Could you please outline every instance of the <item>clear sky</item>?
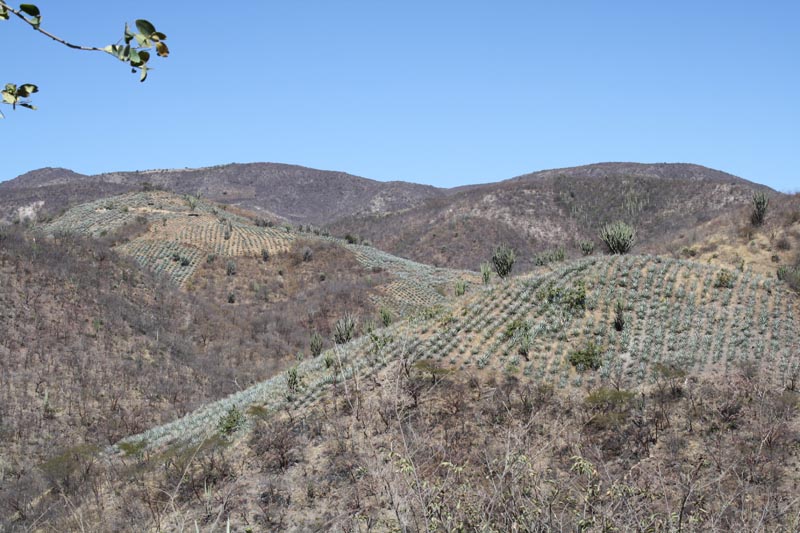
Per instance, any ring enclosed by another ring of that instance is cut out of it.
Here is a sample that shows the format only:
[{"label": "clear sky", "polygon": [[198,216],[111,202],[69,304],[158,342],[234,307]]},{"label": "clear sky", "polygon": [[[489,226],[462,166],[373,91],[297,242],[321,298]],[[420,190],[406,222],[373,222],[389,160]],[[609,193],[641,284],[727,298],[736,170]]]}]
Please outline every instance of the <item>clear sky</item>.
[{"label": "clear sky", "polygon": [[401,179],[444,186],[500,180],[536,170],[605,161],[690,162],[713,167],[783,190],[800,190],[800,3],[796,1],[677,0],[665,1],[362,1],[302,0],[231,2],[137,0],[133,2],[39,0],[45,29],[77,43],[104,46],[120,38],[124,22],[146,17],[167,36],[172,56],[151,61],[155,68],[144,85],[111,55],[68,50],[13,20],[0,22],[0,82],[38,83],[37,111],[2,109],[7,118],[1,121],[0,181],[43,166],[63,166],[85,174],[116,170],[195,167],[235,162],[273,161],[348,172],[379,180]]}]

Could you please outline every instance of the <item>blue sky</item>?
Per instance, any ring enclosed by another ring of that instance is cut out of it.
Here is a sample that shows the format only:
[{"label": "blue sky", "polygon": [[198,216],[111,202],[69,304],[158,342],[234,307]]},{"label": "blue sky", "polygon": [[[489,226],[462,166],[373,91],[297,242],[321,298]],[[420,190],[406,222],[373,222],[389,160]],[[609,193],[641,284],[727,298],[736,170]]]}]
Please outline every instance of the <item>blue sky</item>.
[{"label": "blue sky", "polygon": [[514,1],[372,1],[124,2],[39,0],[45,28],[71,41],[101,46],[117,41],[125,21],[146,17],[168,36],[171,57],[151,62],[155,68],[145,84],[109,55],[68,50],[12,20],[0,23],[0,82],[36,82],[38,111],[2,109],[6,116],[0,125],[5,141],[0,162],[0,181],[42,166],[62,166],[81,172],[205,166],[233,162],[274,161],[349,172],[378,180],[400,179],[446,186],[499,180],[536,170],[605,161],[690,162],[721,169],[781,190],[800,190],[800,2],[794,1]]}]

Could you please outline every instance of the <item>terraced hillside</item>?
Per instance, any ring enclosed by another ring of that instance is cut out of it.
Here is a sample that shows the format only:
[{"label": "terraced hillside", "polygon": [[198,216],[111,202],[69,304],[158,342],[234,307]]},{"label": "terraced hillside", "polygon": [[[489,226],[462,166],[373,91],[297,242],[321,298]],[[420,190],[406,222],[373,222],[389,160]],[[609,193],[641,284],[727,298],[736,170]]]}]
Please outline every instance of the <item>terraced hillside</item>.
[{"label": "terraced hillside", "polygon": [[378,292],[373,299],[378,306],[385,306],[401,314],[443,303],[457,279],[477,281],[476,274],[433,267],[396,257],[369,246],[348,244],[342,240],[307,232],[301,233],[288,226],[277,226],[273,223],[256,223],[254,219],[230,212],[222,206],[189,197],[182,197],[166,192],[156,191],[125,194],[76,206],[44,227],[51,235],[64,232],[93,237],[110,235],[136,224],[147,230],[134,235],[116,247],[117,251],[136,260],[143,267],[166,276],[180,286],[186,286],[201,265],[212,257],[231,258],[259,258],[287,252],[297,240],[334,243],[355,256],[358,262],[368,269],[387,272],[391,278]]},{"label": "terraced hillside", "polygon": [[[426,361],[441,372],[481,372],[513,376],[522,381],[548,385],[567,391],[598,387],[646,388],[656,382],[665,369],[677,369],[684,375],[724,377],[747,365],[777,388],[795,388],[800,380],[800,300],[777,280],[721,269],[693,262],[649,256],[618,256],[575,262],[549,273],[519,278],[510,283],[475,289],[469,296],[427,318],[423,317],[379,331],[302,363],[295,368],[304,386],[292,385],[284,374],[198,411],[177,422],[125,440],[158,446],[185,439],[195,441],[216,432],[218,420],[231,408],[279,411],[288,399],[301,405],[316,402],[332,384],[354,376],[378,373],[392,363]],[[624,324],[618,332],[614,323],[616,302],[621,302]]]}]

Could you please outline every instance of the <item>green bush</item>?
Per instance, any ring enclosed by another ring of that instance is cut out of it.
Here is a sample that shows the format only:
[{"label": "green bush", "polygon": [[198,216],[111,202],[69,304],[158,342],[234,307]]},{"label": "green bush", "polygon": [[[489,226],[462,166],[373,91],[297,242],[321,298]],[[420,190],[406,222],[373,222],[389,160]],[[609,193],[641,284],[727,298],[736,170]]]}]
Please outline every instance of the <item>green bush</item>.
[{"label": "green bush", "polygon": [[590,340],[582,349],[572,352],[567,360],[579,371],[592,370],[596,370],[600,368],[602,361],[602,350],[597,344]]},{"label": "green bush", "polygon": [[147,446],[147,440],[145,439],[132,442],[121,442],[117,444],[117,447],[124,453],[126,457],[138,456],[144,451]]},{"label": "green bush", "polygon": [[240,429],[244,425],[245,419],[244,415],[236,406],[232,406],[224,416],[220,419],[217,427],[220,434],[224,437],[228,437]]},{"label": "green bush", "polygon": [[236,275],[237,271],[237,267],[236,262],[232,260],[228,260],[226,264],[226,274],[227,276],[231,276]]},{"label": "green bush", "polygon": [[515,319],[507,325],[503,335],[506,340],[512,340],[513,345],[517,347],[517,352],[527,360],[530,349],[533,343],[533,336],[531,333],[531,324],[526,321],[519,319]]},{"label": "green bush", "polygon": [[800,292],[800,265],[793,268],[785,266],[778,267],[777,274],[778,279],[784,282],[796,291]]},{"label": "green bush", "polygon": [[734,281],[733,274],[726,269],[724,269],[718,272],[715,280],[714,287],[719,288],[732,288],[734,285]]},{"label": "green bush", "polygon": [[751,221],[753,226],[759,226],[763,224],[767,210],[769,200],[764,192],[755,192],[752,199],[753,205],[753,209],[751,215]]},{"label": "green bush", "polygon": [[511,273],[515,260],[515,251],[505,243],[498,246],[495,250],[491,260],[494,269],[498,276],[502,279],[506,278]]},{"label": "green bush", "polygon": [[588,256],[593,254],[595,246],[593,242],[589,241],[583,241],[579,243],[579,248],[581,252],[584,256]]},{"label": "green bush", "polygon": [[610,253],[615,254],[624,254],[629,252],[634,245],[636,240],[636,233],[634,228],[625,222],[619,221],[607,224],[602,227],[600,233],[600,237],[606,245]]},{"label": "green bush", "polygon": [[194,212],[198,204],[199,198],[195,196],[187,194],[184,197],[184,198],[191,212]]},{"label": "green bush", "polygon": [[549,302],[563,305],[573,312],[586,309],[586,289],[585,284],[582,280],[578,280],[574,286],[569,288],[563,287],[557,287],[552,281],[537,293],[538,298]]},{"label": "green bush", "polygon": [[529,328],[528,324],[524,321],[520,319],[515,319],[507,324],[506,328],[504,332],[504,341],[512,338],[520,331],[524,331]]},{"label": "green bush", "polygon": [[536,266],[544,266],[550,263],[563,261],[565,258],[565,251],[563,247],[560,247],[553,250],[549,250],[535,256],[533,261]]},{"label": "green bush", "polygon": [[584,401],[586,406],[593,409],[597,409],[601,411],[617,411],[625,408],[626,404],[635,397],[635,393],[631,391],[614,389],[612,388],[600,387],[588,395]]},{"label": "green bush", "polygon": [[601,387],[591,392],[585,399],[584,402],[585,407],[593,414],[588,424],[590,428],[601,431],[606,430],[619,430],[621,425],[625,422],[631,406],[631,401],[635,396],[635,392],[604,387]]}]

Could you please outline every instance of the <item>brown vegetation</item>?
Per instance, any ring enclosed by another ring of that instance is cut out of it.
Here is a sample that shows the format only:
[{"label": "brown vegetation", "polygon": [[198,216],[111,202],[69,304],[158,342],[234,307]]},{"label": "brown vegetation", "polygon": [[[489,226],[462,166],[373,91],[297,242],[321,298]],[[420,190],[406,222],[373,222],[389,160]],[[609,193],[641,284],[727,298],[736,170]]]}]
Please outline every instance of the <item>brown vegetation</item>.
[{"label": "brown vegetation", "polygon": [[[730,380],[694,379],[677,369],[665,368],[654,386],[639,390],[594,388],[567,395],[547,386],[522,383],[509,376],[498,381],[490,375],[433,372],[396,363],[374,380],[338,384],[326,399],[309,408],[262,415],[249,438],[231,442],[215,438],[185,451],[173,450],[162,456],[132,455],[119,470],[102,470],[114,489],[113,506],[97,504],[88,491],[72,493],[87,527],[109,526],[129,531],[152,527],[168,530],[221,528],[227,519],[238,530],[325,531],[605,531],[714,531],[797,530],[800,508],[796,492],[800,418],[797,392],[775,391],[744,367]],[[54,528],[74,528],[78,514],[66,507],[49,522]]]},{"label": "brown vegetation", "polygon": [[517,271],[526,271],[536,267],[536,255],[563,246],[569,259],[581,256],[580,242],[600,242],[599,232],[604,223],[622,220],[635,227],[639,244],[633,252],[660,251],[662,243],[724,212],[751,204],[752,191],[766,188],[717,171],[694,165],[641,165],[620,163],[595,165],[539,172],[502,182],[453,190],[450,195],[432,199],[402,212],[359,215],[342,219],[330,225],[333,234],[353,233],[368,239],[380,248],[401,256],[453,268],[477,269],[480,262],[486,260],[497,243],[508,242],[518,253]]},{"label": "brown vegetation", "polygon": [[[205,263],[190,291],[181,291],[166,279],[154,277],[118,255],[108,247],[124,237],[132,228],[98,241],[63,235],[55,239],[26,234],[18,227],[2,227],[0,243],[0,383],[0,519],[18,513],[27,518],[29,505],[40,492],[82,487],[96,460],[94,453],[128,435],[175,418],[203,404],[275,375],[309,353],[309,339],[316,330],[329,346],[333,323],[346,309],[377,317],[370,298],[383,275],[361,268],[351,254],[342,254],[337,246],[320,242],[300,242],[293,252],[264,262],[259,258],[237,257],[237,275],[227,277],[222,259]],[[302,262],[302,251],[313,249],[313,260]],[[227,294],[236,294],[236,304],[228,303]]]}]

